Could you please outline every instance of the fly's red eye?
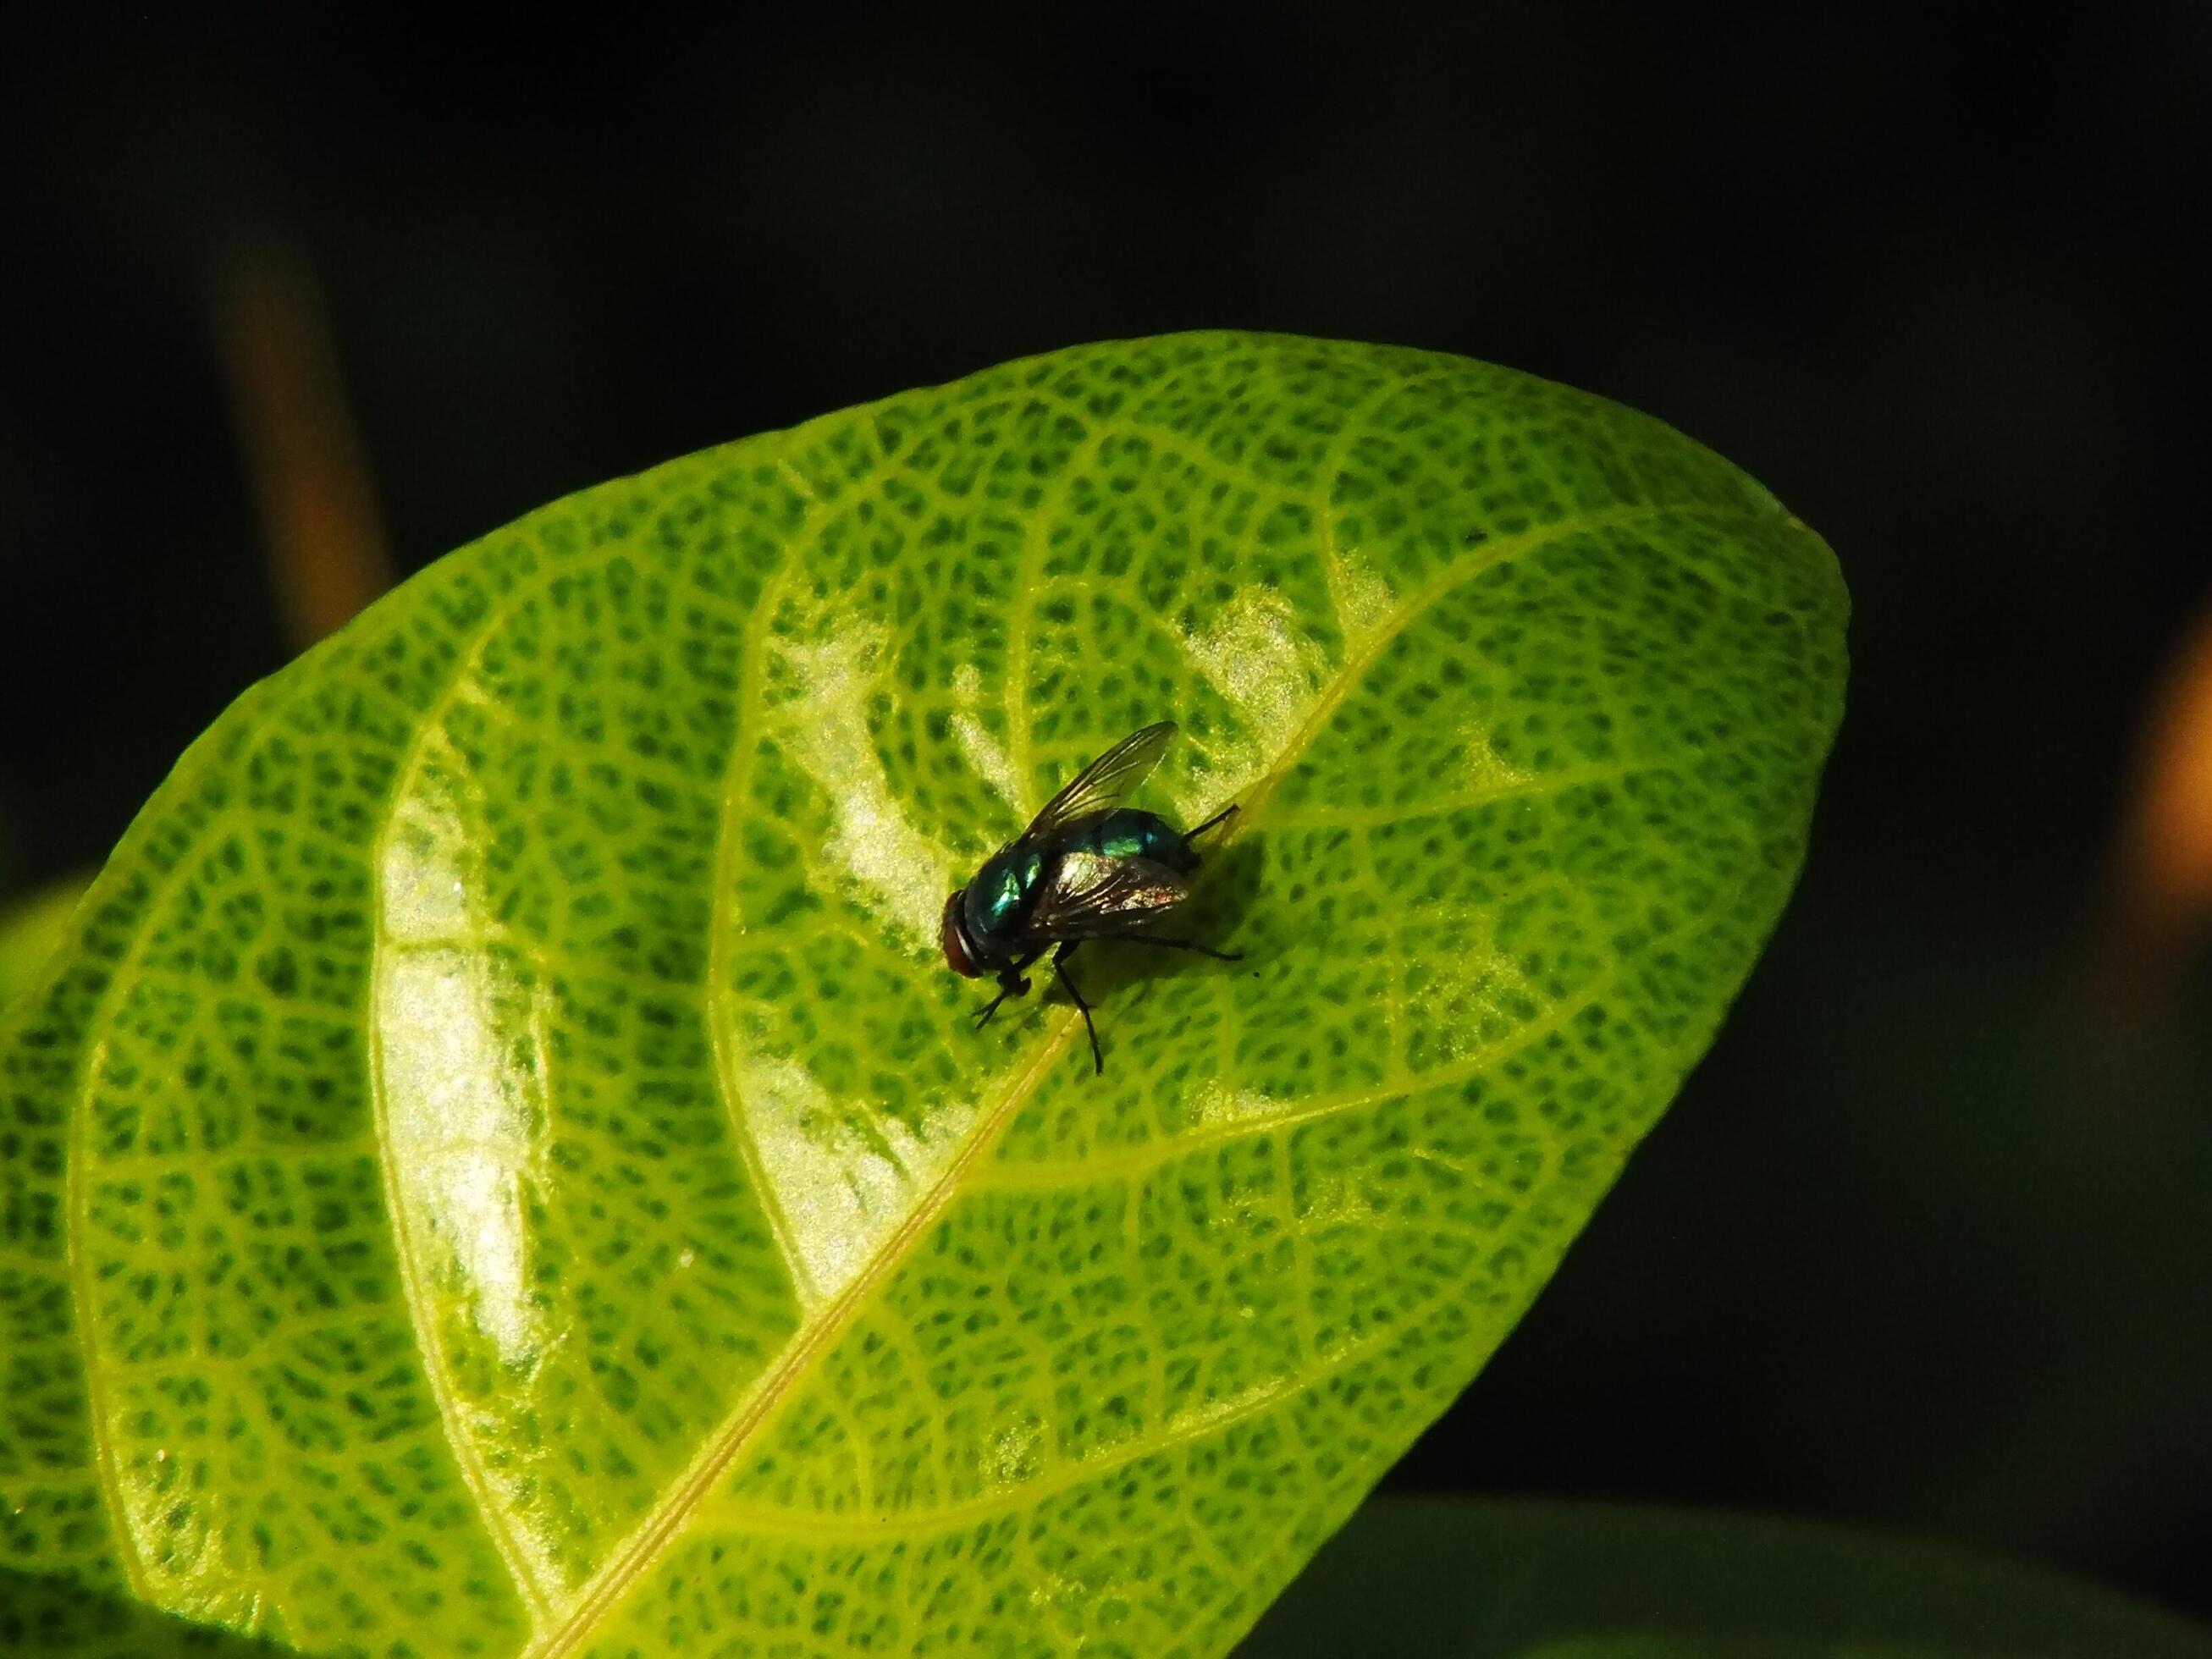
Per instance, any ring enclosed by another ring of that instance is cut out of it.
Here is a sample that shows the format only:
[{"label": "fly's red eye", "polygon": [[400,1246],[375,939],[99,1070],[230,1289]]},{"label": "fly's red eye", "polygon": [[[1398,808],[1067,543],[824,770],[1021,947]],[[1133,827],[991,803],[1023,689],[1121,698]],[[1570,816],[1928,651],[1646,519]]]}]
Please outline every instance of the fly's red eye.
[{"label": "fly's red eye", "polygon": [[971,955],[959,915],[964,893],[963,890],[955,891],[947,901],[943,915],[940,931],[940,941],[947,962],[953,970],[965,977],[978,977],[982,970]]}]

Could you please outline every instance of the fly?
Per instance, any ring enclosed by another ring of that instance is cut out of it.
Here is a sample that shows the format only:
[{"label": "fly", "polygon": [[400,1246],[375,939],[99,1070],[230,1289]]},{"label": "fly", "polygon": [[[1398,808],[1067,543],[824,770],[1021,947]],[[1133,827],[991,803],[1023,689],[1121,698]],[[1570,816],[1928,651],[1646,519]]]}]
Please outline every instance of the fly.
[{"label": "fly", "polygon": [[1026,995],[1031,983],[1024,972],[1050,948],[1053,972],[1084,1017],[1097,1073],[1103,1074],[1103,1060],[1091,1008],[1068,974],[1066,962],[1088,939],[1122,939],[1234,961],[1239,957],[1191,940],[1135,931],[1139,925],[1181,904],[1201,860],[1192,843],[1238,811],[1233,803],[1187,834],[1156,814],[1119,804],[1152,769],[1177,729],[1174,721],[1160,721],[1133,732],[1096,759],[1053,798],[1019,836],[990,857],[967,885],[950,895],[943,914],[940,940],[949,966],[967,978],[995,974],[1000,992],[975,1018],[980,1029],[1008,996]]}]

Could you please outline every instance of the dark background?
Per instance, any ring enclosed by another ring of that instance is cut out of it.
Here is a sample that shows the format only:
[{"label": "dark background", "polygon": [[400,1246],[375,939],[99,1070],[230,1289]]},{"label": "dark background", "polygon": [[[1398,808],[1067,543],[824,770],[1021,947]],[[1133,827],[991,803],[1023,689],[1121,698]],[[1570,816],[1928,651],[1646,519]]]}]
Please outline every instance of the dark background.
[{"label": "dark background", "polygon": [[2185,256],[2212,199],[2212,9],[2185,3],[1973,30],[1784,15],[1475,9],[1446,29],[1316,11],[965,20],[941,10],[690,32],[617,11],[570,39],[519,16],[503,39],[279,24],[280,13],[119,21],[15,47],[0,118],[0,896],[95,863],[188,740],[287,652],[207,306],[210,271],[235,238],[277,235],[311,258],[402,571],[562,493],[703,446],[1030,352],[1097,338],[1215,324],[1400,343],[1502,361],[1648,409],[1748,467],[1834,544],[1855,593],[1855,684],[1801,894],[1718,1045],[1505,1352],[1391,1479],[1401,1488],[1589,1495],[1761,1508],[1978,1540],[2212,1613],[2212,990],[2201,954],[2165,994],[2122,1015],[2085,991],[2106,861],[2147,708],[2212,583],[2203,524],[2204,272]]}]

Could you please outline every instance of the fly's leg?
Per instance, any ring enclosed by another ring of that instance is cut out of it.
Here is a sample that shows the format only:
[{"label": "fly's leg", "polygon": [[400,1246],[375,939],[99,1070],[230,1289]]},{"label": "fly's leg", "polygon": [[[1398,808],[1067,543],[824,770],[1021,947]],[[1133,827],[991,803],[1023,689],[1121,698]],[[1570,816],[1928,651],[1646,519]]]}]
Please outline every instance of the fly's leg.
[{"label": "fly's leg", "polygon": [[1009,996],[1024,996],[1030,988],[1030,982],[1023,972],[1043,952],[1039,950],[1002,969],[998,981],[1000,988],[997,995],[974,1017],[977,1030],[988,1024],[1000,1005]]},{"label": "fly's leg", "polygon": [[1093,1018],[1091,1006],[1083,996],[1067,973],[1064,964],[1066,958],[1073,954],[1082,941],[1073,940],[1061,944],[1054,953],[1052,964],[1056,976],[1084,1018],[1094,1060],[1094,1075],[1103,1075],[1103,1058]]},{"label": "fly's leg", "polygon": [[1237,804],[1232,803],[1208,819],[1186,834],[1183,838],[1187,845],[1215,827],[1224,823],[1240,810]]},{"label": "fly's leg", "polygon": [[1138,933],[1131,933],[1116,937],[1126,941],[1184,951],[1203,955],[1217,960],[1238,961],[1243,959],[1243,952],[1220,951],[1189,939]]}]

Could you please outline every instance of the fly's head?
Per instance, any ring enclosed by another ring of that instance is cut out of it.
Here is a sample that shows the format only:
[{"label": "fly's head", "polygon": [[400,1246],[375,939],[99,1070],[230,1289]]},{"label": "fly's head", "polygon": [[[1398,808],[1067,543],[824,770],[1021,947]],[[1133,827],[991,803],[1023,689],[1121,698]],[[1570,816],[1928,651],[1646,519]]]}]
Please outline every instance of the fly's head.
[{"label": "fly's head", "polygon": [[955,890],[947,901],[943,914],[940,930],[940,943],[949,966],[964,977],[977,978],[987,971],[981,954],[968,934],[962,914],[965,889]]}]

